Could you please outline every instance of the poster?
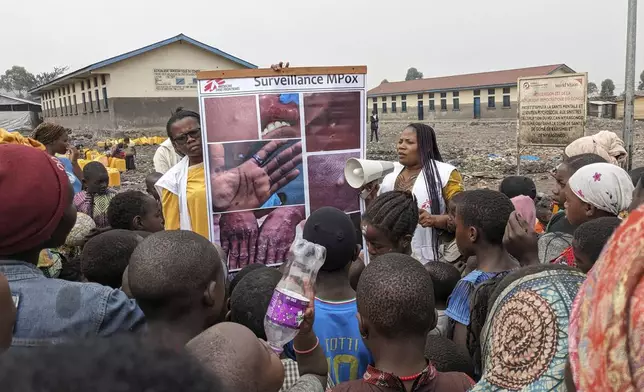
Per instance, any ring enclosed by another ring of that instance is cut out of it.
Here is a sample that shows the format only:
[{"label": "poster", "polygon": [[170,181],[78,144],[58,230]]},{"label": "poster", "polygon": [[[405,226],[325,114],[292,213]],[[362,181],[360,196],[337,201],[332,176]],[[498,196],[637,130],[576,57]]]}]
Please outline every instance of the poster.
[{"label": "poster", "polygon": [[153,69],[155,85],[156,91],[173,91],[196,90],[198,84],[196,75],[199,70],[189,69]]},{"label": "poster", "polygon": [[291,244],[306,217],[321,207],[332,206],[345,211],[354,221],[358,234],[362,205],[358,191],[348,186],[343,175],[346,160],[351,157],[365,158],[365,81],[366,67],[326,67],[322,68],[291,68],[278,72],[269,69],[199,72],[199,95],[205,153],[204,160],[207,176],[207,189],[211,214],[211,240],[227,251],[229,271],[234,272],[249,264],[258,263],[274,266],[284,262]]},{"label": "poster", "polygon": [[564,74],[542,77],[518,79],[519,94],[518,107],[518,145],[565,146],[584,135],[587,109],[587,74]]}]

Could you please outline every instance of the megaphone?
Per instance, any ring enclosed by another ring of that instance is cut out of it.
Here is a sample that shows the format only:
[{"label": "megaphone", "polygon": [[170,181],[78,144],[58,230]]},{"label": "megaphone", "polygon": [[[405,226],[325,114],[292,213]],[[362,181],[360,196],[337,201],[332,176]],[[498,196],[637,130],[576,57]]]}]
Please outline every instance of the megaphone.
[{"label": "megaphone", "polygon": [[358,189],[369,183],[381,179],[394,171],[394,163],[385,161],[368,160],[351,158],[345,163],[344,175],[347,182],[352,188]]}]

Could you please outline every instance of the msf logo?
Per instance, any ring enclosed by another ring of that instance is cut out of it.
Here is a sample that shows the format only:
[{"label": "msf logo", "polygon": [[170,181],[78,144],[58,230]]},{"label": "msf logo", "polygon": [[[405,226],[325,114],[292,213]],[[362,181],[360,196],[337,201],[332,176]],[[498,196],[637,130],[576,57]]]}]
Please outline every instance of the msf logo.
[{"label": "msf logo", "polygon": [[210,92],[214,91],[225,83],[225,79],[213,79],[208,81],[207,81],[205,85],[204,86],[204,92]]}]

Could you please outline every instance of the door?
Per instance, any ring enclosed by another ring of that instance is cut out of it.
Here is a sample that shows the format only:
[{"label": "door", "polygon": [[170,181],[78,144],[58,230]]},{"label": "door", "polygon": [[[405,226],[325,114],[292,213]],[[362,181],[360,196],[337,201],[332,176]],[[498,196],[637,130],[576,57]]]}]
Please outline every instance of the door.
[{"label": "door", "polygon": [[480,117],[480,97],[475,97],[474,100],[473,111],[474,109],[474,119],[479,119]]},{"label": "door", "polygon": [[424,119],[424,114],[423,101],[418,101],[418,120],[421,121]]}]

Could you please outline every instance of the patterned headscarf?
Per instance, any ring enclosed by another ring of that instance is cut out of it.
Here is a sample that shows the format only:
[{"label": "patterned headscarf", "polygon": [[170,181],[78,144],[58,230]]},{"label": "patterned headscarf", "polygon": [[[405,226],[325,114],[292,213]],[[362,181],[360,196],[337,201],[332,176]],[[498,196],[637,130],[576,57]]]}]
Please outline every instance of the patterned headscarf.
[{"label": "patterned headscarf", "polygon": [[544,270],[522,277],[512,282],[501,293],[491,308],[481,335],[484,366],[483,377],[471,391],[495,391],[510,390],[533,391],[549,391],[560,390],[564,384],[564,377],[568,351],[568,329],[569,315],[575,296],[585,277],[582,272],[569,268],[557,268]]},{"label": "patterned headscarf", "polygon": [[595,163],[583,167],[578,170],[571,176],[568,183],[572,191],[584,202],[592,205],[599,209],[610,213],[617,216],[628,210],[632,200],[632,195],[634,188],[632,181],[628,173],[619,167],[608,163]]},{"label": "patterned headscarf", "polygon": [[580,289],[574,304],[569,332],[570,362],[577,391],[644,391],[644,350],[644,259],[644,205],[637,210],[632,212],[624,223],[616,231]]},{"label": "patterned headscarf", "polygon": [[606,131],[601,131],[594,135],[582,137],[572,142],[566,147],[564,152],[567,157],[571,157],[587,153],[597,154],[606,160],[606,161],[615,165],[622,165],[628,156],[627,152],[624,147],[624,142],[614,132]]}]

